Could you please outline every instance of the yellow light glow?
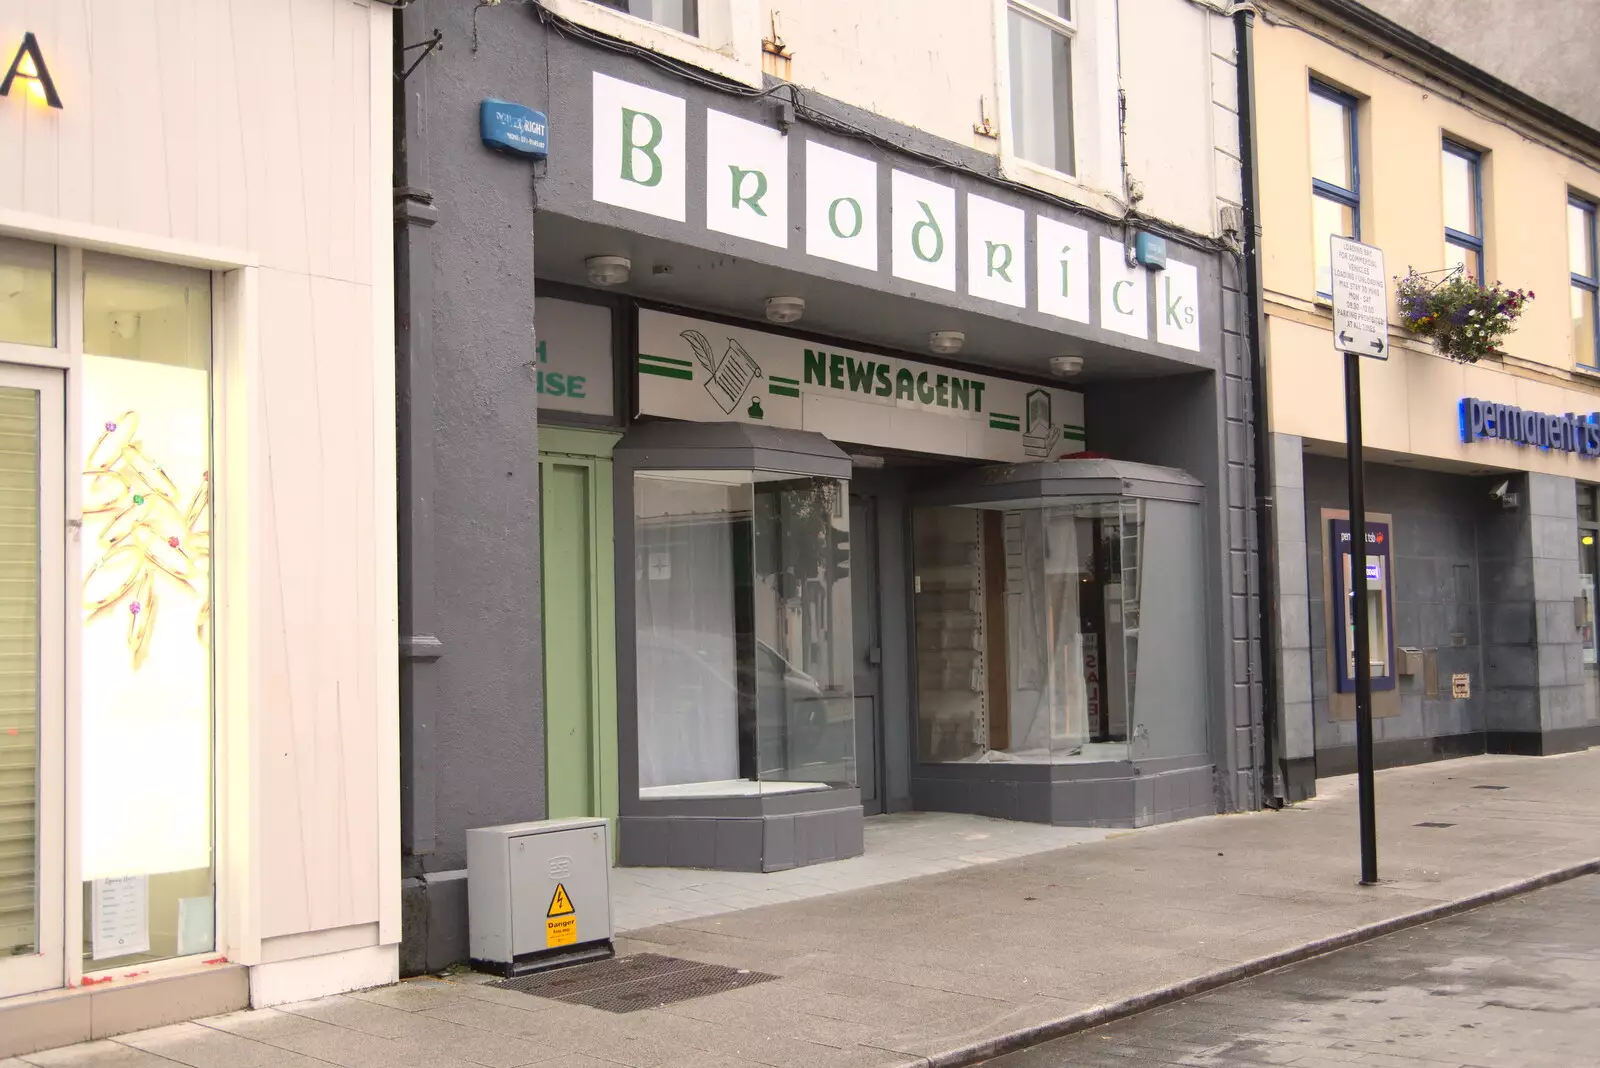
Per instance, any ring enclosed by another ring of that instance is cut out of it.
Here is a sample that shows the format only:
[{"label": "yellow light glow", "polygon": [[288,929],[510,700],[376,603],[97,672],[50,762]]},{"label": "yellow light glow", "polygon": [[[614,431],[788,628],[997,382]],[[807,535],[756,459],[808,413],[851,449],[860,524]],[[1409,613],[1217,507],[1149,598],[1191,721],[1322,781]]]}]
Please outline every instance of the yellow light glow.
[{"label": "yellow light glow", "polygon": [[48,99],[43,84],[36,77],[28,81],[29,94],[36,100],[44,103],[48,103]]},{"label": "yellow light glow", "polygon": [[25,52],[22,56],[18,65],[17,72],[18,75],[27,78],[36,79],[40,76],[37,67],[31,54]]},{"label": "yellow light glow", "polygon": [[1582,539],[1582,544],[1587,545],[1594,545],[1594,539],[1593,535],[1584,535]]}]

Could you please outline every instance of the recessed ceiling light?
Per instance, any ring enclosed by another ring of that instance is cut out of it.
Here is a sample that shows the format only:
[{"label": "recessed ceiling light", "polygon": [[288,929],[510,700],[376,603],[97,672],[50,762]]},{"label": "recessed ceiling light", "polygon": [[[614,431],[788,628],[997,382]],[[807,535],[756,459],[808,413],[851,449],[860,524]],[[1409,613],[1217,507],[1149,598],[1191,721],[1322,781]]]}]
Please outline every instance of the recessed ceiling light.
[{"label": "recessed ceiling light", "polygon": [[772,296],[765,301],[765,315],[769,321],[781,324],[793,323],[801,319],[805,309],[805,299],[797,296]]},{"label": "recessed ceiling light", "polygon": [[949,355],[957,353],[961,350],[964,344],[964,334],[959,331],[934,331],[928,335],[929,350],[938,355]]},{"label": "recessed ceiling light", "polygon": [[631,261],[626,257],[611,255],[598,255],[585,258],[585,266],[589,283],[599,286],[612,286],[622,284],[629,280],[631,269]]}]

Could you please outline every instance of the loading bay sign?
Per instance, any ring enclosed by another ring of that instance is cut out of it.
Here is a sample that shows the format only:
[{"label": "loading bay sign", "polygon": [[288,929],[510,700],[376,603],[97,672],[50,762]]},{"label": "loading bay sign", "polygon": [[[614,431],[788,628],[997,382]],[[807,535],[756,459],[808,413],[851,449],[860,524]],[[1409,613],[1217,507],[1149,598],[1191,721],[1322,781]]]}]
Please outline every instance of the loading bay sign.
[{"label": "loading bay sign", "polygon": [[552,948],[575,944],[577,940],[577,920],[575,908],[563,885],[558,882],[547,911],[546,929],[547,933],[546,948]]},{"label": "loading bay sign", "polygon": [[1332,278],[1333,334],[1337,350],[1378,359],[1387,359],[1388,308],[1382,249],[1346,238],[1333,235],[1330,239],[1330,258]]}]

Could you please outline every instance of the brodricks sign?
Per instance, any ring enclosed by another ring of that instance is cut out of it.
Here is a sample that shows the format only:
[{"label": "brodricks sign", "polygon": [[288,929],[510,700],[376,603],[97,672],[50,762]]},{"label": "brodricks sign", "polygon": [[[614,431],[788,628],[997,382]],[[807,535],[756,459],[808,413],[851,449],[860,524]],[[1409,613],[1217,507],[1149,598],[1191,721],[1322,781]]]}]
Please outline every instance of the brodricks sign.
[{"label": "brodricks sign", "polygon": [[1462,398],[1459,409],[1462,441],[1468,443],[1482,439],[1493,439],[1571,453],[1590,458],[1600,457],[1600,413],[1585,415],[1569,413],[1564,415],[1543,413],[1474,398]]}]

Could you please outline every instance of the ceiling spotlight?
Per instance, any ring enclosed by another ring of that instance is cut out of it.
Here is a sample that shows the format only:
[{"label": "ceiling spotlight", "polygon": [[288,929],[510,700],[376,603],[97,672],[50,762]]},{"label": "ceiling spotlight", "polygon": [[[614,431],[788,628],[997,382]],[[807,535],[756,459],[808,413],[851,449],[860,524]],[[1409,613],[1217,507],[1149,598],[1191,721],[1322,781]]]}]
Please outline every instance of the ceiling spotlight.
[{"label": "ceiling spotlight", "polygon": [[784,324],[792,323],[801,319],[805,308],[805,299],[797,296],[774,296],[767,299],[765,305],[765,317],[773,323]]},{"label": "ceiling spotlight", "polygon": [[626,283],[630,277],[631,263],[627,257],[608,255],[599,255],[585,258],[585,266],[588,280],[591,284],[599,286],[612,286]]},{"label": "ceiling spotlight", "polygon": [[1066,355],[1050,357],[1049,364],[1052,373],[1061,377],[1068,377],[1073,376],[1081,372],[1084,363],[1082,356]]},{"label": "ceiling spotlight", "polygon": [[965,340],[963,332],[958,331],[934,331],[928,335],[928,344],[931,352],[941,355],[951,355],[957,353],[962,349]]}]

